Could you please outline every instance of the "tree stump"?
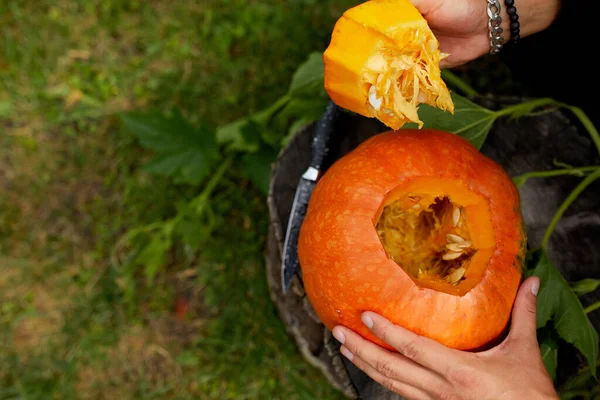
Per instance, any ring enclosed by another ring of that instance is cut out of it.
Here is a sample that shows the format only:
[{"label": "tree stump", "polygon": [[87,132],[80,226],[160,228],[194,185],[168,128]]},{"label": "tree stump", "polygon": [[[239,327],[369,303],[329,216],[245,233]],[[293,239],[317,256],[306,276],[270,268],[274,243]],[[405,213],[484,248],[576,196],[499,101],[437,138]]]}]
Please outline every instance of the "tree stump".
[{"label": "tree stump", "polygon": [[[309,164],[312,136],[315,124],[300,129],[283,150],[273,166],[268,201],[271,222],[265,252],[267,273],[272,300],[277,305],[282,321],[306,360],[320,369],[329,381],[349,398],[361,399],[394,400],[403,398],[380,386],[346,360],[339,352],[340,345],[319,320],[306,296],[299,276],[293,279],[290,291],[284,296],[281,287],[281,258],[287,224],[298,180]],[[588,134],[576,121],[560,111],[546,113],[514,120],[502,119],[495,122],[481,151],[504,167],[511,177],[528,172],[554,169],[556,161],[576,166],[599,165],[600,157]],[[597,181],[581,194],[564,215],[554,232],[547,249],[551,259],[567,280],[572,281],[588,278],[600,278],[600,182]],[[556,211],[568,194],[580,181],[580,177],[566,175],[547,178],[533,178],[520,188],[522,210],[527,232],[529,249],[539,247],[545,231]],[[371,136],[389,129],[375,120],[348,113],[344,113],[336,123],[324,169]],[[571,376],[584,359],[576,352],[559,352],[558,384]],[[472,99],[491,109],[515,103],[520,99],[499,99],[489,96]],[[584,307],[600,299],[600,290],[582,297]],[[591,314],[590,319],[597,330],[600,326],[600,311]]]}]

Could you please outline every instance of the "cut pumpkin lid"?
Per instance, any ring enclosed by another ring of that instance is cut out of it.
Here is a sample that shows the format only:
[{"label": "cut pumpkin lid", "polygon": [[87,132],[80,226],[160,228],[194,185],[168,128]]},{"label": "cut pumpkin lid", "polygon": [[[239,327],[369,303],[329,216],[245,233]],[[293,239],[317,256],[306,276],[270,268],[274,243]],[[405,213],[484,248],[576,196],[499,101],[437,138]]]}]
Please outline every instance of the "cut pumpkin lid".
[{"label": "cut pumpkin lid", "polygon": [[447,54],[439,52],[439,43],[424,18],[409,0],[371,0],[346,11],[336,23],[330,44],[324,54],[325,74],[324,85],[331,99],[339,106],[367,117],[374,117],[393,129],[400,129],[405,123],[414,122],[421,128],[423,124],[418,115],[418,105],[424,103],[454,113],[454,105],[449,92],[442,78],[439,63]]}]

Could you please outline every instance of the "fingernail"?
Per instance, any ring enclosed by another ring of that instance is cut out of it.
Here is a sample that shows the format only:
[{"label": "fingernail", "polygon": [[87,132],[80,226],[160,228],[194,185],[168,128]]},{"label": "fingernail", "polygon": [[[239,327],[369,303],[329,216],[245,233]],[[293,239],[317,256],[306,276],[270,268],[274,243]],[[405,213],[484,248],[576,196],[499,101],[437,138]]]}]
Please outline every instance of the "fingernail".
[{"label": "fingernail", "polygon": [[352,361],[353,357],[353,354],[346,348],[341,346],[340,351],[348,360]]},{"label": "fingernail", "polygon": [[362,322],[370,329],[372,328],[374,324],[372,319],[367,315],[366,314],[362,314],[361,317]]},{"label": "fingernail", "polygon": [[335,338],[342,344],[345,342],[345,337],[344,333],[337,327],[333,329],[332,333]]},{"label": "fingernail", "polygon": [[532,284],[531,287],[531,291],[534,296],[537,296],[539,289],[540,284],[539,280],[536,279]]}]

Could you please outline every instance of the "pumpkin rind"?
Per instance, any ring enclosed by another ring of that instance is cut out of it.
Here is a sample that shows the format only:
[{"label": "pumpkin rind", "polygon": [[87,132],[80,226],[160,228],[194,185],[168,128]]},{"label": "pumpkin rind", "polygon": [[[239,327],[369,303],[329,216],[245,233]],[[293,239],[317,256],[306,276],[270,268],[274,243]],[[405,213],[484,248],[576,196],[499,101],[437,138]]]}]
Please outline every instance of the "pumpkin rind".
[{"label": "pumpkin rind", "polygon": [[[518,191],[504,170],[496,163],[482,154],[466,140],[449,133],[429,129],[405,130],[378,134],[363,143],[352,152],[336,162],[319,181],[312,195],[299,237],[298,252],[306,293],[321,321],[330,329],[339,324],[349,327],[368,339],[387,348],[391,348],[371,334],[360,320],[361,313],[368,310],[379,313],[399,325],[451,347],[466,350],[481,348],[496,340],[505,330],[522,276],[522,261],[525,248],[525,234],[523,230]],[[387,195],[419,179],[462,182],[475,196],[485,199],[489,210],[491,246],[473,268],[480,268],[481,274],[473,281],[460,284],[455,292],[439,290],[416,283],[387,253],[375,230],[375,225]]]},{"label": "pumpkin rind", "polygon": [[336,23],[330,43],[323,56],[325,67],[324,86],[332,100],[339,106],[368,117],[375,117],[393,129],[398,129],[409,121],[422,125],[417,113],[418,103],[425,103],[453,113],[454,106],[448,90],[441,77],[439,61],[445,57],[438,49],[438,42],[423,17],[409,0],[370,0],[346,11]]}]

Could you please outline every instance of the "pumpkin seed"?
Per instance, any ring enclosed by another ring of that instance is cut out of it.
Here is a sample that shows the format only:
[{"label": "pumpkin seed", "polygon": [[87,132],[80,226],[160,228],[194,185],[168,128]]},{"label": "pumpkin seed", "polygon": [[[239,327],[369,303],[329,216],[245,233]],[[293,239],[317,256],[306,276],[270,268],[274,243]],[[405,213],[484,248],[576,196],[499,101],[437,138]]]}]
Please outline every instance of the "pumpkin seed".
[{"label": "pumpkin seed", "polygon": [[462,252],[463,250],[463,248],[459,246],[463,243],[450,243],[446,245],[446,247],[447,249],[454,252]]},{"label": "pumpkin seed", "polygon": [[459,249],[463,249],[470,248],[472,246],[472,242],[470,241],[463,241],[465,242],[456,243],[457,247],[461,248]]},{"label": "pumpkin seed", "polygon": [[454,207],[452,217],[452,221],[453,227],[456,227],[460,219],[461,213],[460,208],[456,207]]},{"label": "pumpkin seed", "polygon": [[417,209],[417,210],[421,208],[420,204],[416,204],[412,206],[413,209]]},{"label": "pumpkin seed", "polygon": [[447,252],[449,253],[445,253],[442,257],[442,259],[447,261],[456,259],[463,255],[463,253],[461,252]]},{"label": "pumpkin seed", "polygon": [[458,284],[458,283],[463,277],[466,271],[466,269],[462,267],[459,268],[452,272],[449,277],[449,281],[453,284]]},{"label": "pumpkin seed", "polygon": [[376,111],[380,111],[383,101],[383,99],[377,97],[376,90],[375,86],[371,86],[370,90],[369,88],[369,93],[368,100],[371,105]]},{"label": "pumpkin seed", "polygon": [[455,234],[447,234],[446,237],[448,243],[458,243],[463,242],[466,240],[463,238]]},{"label": "pumpkin seed", "polygon": [[421,197],[419,196],[409,196],[409,200],[414,203],[417,203],[421,201]]}]

